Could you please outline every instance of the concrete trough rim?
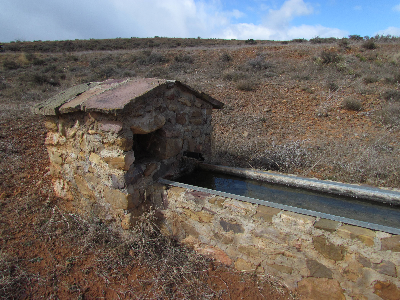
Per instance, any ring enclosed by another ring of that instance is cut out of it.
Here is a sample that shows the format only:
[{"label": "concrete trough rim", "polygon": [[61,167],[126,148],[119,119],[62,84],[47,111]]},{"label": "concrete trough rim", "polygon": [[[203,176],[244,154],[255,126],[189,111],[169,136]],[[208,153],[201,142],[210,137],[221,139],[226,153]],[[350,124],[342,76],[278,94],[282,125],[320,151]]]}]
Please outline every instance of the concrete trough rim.
[{"label": "concrete trough rim", "polygon": [[321,180],[314,178],[309,178],[292,175],[282,174],[274,172],[251,169],[240,168],[200,163],[199,166],[202,169],[225,173],[226,174],[240,176],[238,177],[253,179],[297,188],[301,188],[335,195],[351,197],[393,205],[400,205],[400,191],[372,187],[338,182],[326,180]]}]

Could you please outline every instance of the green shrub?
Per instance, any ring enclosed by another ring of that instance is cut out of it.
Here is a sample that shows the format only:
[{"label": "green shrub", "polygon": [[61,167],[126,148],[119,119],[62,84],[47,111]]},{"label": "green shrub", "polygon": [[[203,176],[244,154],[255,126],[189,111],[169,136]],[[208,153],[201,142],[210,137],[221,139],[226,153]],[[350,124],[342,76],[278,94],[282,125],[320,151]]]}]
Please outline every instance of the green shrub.
[{"label": "green shrub", "polygon": [[362,104],[360,100],[353,98],[345,98],[342,103],[342,107],[348,110],[358,111],[362,110]]},{"label": "green shrub", "polygon": [[377,49],[377,45],[375,44],[374,40],[371,39],[363,43],[362,47],[366,49],[371,50]]},{"label": "green shrub", "polygon": [[340,61],[340,56],[335,52],[325,50],[323,51],[322,51],[320,55],[321,59],[321,61],[323,64],[327,64],[336,63]]}]

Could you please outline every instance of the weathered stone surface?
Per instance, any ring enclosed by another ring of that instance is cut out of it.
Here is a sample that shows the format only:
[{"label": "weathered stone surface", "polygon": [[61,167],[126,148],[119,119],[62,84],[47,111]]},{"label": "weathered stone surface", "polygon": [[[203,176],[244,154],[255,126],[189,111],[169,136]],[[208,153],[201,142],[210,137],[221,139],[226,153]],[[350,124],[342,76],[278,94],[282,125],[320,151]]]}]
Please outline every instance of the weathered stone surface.
[{"label": "weathered stone surface", "polygon": [[47,148],[48,152],[50,161],[55,164],[61,165],[63,163],[62,154],[57,148],[49,147]]},{"label": "weathered stone surface", "polygon": [[396,235],[391,237],[381,239],[381,250],[386,251],[386,250],[390,250],[394,252],[400,252],[400,235]]},{"label": "weathered stone surface", "polygon": [[227,208],[236,214],[243,215],[250,215],[254,214],[256,209],[254,205],[251,203],[249,203],[232,199],[228,199],[223,203],[224,208]]},{"label": "weathered stone surface", "polygon": [[347,249],[343,246],[337,246],[327,240],[325,236],[318,236],[313,238],[313,242],[314,248],[326,258],[331,259],[337,261],[343,260],[345,256],[346,250]]},{"label": "weathered stone surface", "polygon": [[277,215],[281,210],[276,208],[260,205],[257,208],[255,216],[257,218],[259,218],[266,222],[272,222],[272,220],[273,216]]},{"label": "weathered stone surface", "polygon": [[244,231],[243,227],[239,224],[230,223],[223,220],[220,220],[220,224],[224,231],[229,232],[229,231],[233,231],[235,233],[243,233]]},{"label": "weathered stone surface", "polygon": [[173,198],[175,199],[179,198],[185,193],[186,189],[178,187],[171,187],[168,191],[169,198]]},{"label": "weathered stone surface", "polygon": [[99,128],[100,130],[108,132],[117,133],[121,131],[123,127],[123,123],[119,121],[114,121],[104,120],[99,122]]},{"label": "weathered stone surface", "polygon": [[391,282],[387,282],[377,281],[374,285],[374,293],[380,297],[385,300],[396,300],[400,299],[400,290],[395,284]]},{"label": "weathered stone surface", "polygon": [[338,227],[340,223],[339,222],[327,219],[322,219],[321,217],[321,219],[317,221],[314,225],[315,228],[324,230],[330,232],[335,232]]},{"label": "weathered stone surface", "polygon": [[181,241],[181,243],[186,245],[192,248],[197,252],[203,255],[209,256],[210,257],[223,264],[227,265],[231,265],[233,262],[229,256],[222,250],[220,248],[207,245],[200,242],[196,237],[192,236],[187,236],[186,238]]},{"label": "weathered stone surface", "polygon": [[238,258],[234,264],[236,269],[240,271],[254,271],[256,267],[250,262],[247,261],[241,258]]},{"label": "weathered stone surface", "polygon": [[212,220],[214,216],[212,214],[202,211],[198,212],[194,212],[194,211],[188,209],[184,209],[185,213],[187,216],[195,221],[202,223],[210,223]]},{"label": "weathered stone surface", "polygon": [[104,162],[101,157],[97,154],[93,152],[92,152],[89,157],[89,161],[90,161],[95,164],[99,165],[103,165],[104,163]]},{"label": "weathered stone surface", "polygon": [[382,274],[389,275],[387,276],[397,277],[396,267],[393,262],[387,261],[382,261],[382,263],[378,264],[373,264],[372,267],[373,269]]},{"label": "weathered stone surface", "polygon": [[157,163],[151,163],[147,165],[146,168],[144,172],[144,176],[149,176],[157,169],[158,165]]},{"label": "weathered stone surface", "polygon": [[373,246],[374,244],[375,232],[372,230],[355,226],[349,225],[341,225],[343,226],[339,227],[337,231],[338,235],[344,238],[358,239],[366,245],[369,246]]},{"label": "weathered stone surface", "polygon": [[45,122],[45,126],[47,130],[55,132],[59,131],[58,130],[58,126],[57,122],[56,122],[53,120],[46,120]]},{"label": "weathered stone surface", "polygon": [[61,179],[57,178],[56,178],[52,180],[55,193],[57,197],[60,197],[69,200],[73,200],[73,197],[69,190],[69,187],[67,182]]},{"label": "weathered stone surface", "polygon": [[133,143],[133,139],[123,138],[125,137],[119,137],[114,140],[114,145],[118,147],[123,151],[128,151],[132,149]]},{"label": "weathered stone surface", "polygon": [[360,255],[359,255],[357,259],[359,263],[360,262],[364,267],[369,268],[371,268],[372,264],[371,265],[371,261],[364,257]]},{"label": "weathered stone surface", "polygon": [[351,261],[348,265],[343,271],[343,275],[349,280],[354,282],[362,275],[362,271],[363,265],[356,261]]},{"label": "weathered stone surface", "polygon": [[88,187],[87,183],[81,176],[77,175],[74,176],[75,182],[76,184],[80,193],[85,196],[89,198],[94,199],[95,196],[93,191]]},{"label": "weathered stone surface", "polygon": [[110,203],[113,208],[116,209],[125,209],[125,210],[133,207],[132,198],[130,194],[126,194],[120,191],[121,190],[111,189],[105,186],[104,193],[104,198],[106,202]]},{"label": "weathered stone surface", "polygon": [[234,241],[233,233],[232,235],[228,234],[232,232],[228,232],[227,234],[224,234],[216,232],[215,234],[214,232],[214,238],[215,236],[216,240],[224,244],[232,244]]},{"label": "weathered stone surface", "polygon": [[133,124],[130,127],[131,131],[132,129],[133,134],[147,134],[153,132],[162,127],[163,127],[166,121],[164,117],[165,116],[159,115],[150,114],[145,116],[132,120]]},{"label": "weathered stone surface", "polygon": [[332,275],[333,274],[331,270],[324,265],[314,260],[309,259],[306,262],[307,267],[310,273],[311,278],[312,277],[323,278],[333,278]]},{"label": "weathered stone surface", "polygon": [[122,229],[128,230],[129,229],[132,227],[132,214],[130,213],[127,214],[122,216],[121,221],[121,225]]},{"label": "weathered stone surface", "polygon": [[209,199],[208,202],[212,204],[216,205],[220,208],[223,208],[223,204],[225,200],[225,198],[221,197],[217,196],[219,197],[214,197]]},{"label": "weathered stone surface", "polygon": [[238,247],[238,251],[244,254],[245,254],[250,257],[258,257],[260,254],[260,248],[254,246],[248,245],[239,245]]},{"label": "weathered stone surface", "polygon": [[343,289],[340,286],[338,281],[332,279],[320,278],[305,278],[299,282],[297,291],[300,296],[301,300],[345,300],[346,298],[343,293]]},{"label": "weathered stone surface", "polygon": [[128,151],[130,152],[127,152],[123,155],[116,157],[104,157],[103,160],[108,164],[110,168],[118,169],[127,171],[135,160],[134,152],[132,151]]},{"label": "weathered stone surface", "polygon": [[45,144],[48,145],[64,145],[66,142],[66,137],[57,132],[48,132],[45,140]]},{"label": "weathered stone surface", "polygon": [[113,174],[111,175],[112,183],[112,187],[115,189],[123,189],[125,186],[125,178],[124,180],[123,176],[119,176],[115,174]]},{"label": "weathered stone surface", "polygon": [[176,116],[176,122],[179,124],[183,125],[187,124],[187,114],[185,113],[177,113]]},{"label": "weathered stone surface", "polygon": [[277,264],[266,264],[269,266],[273,268],[279,272],[288,274],[292,274],[293,270],[293,268],[291,267],[286,266]]},{"label": "weathered stone surface", "polygon": [[291,212],[287,211],[283,211],[280,215],[280,219],[281,218],[283,222],[287,223],[293,226],[297,226],[303,230],[307,230],[311,228],[313,225],[315,221],[315,217],[312,217]]}]

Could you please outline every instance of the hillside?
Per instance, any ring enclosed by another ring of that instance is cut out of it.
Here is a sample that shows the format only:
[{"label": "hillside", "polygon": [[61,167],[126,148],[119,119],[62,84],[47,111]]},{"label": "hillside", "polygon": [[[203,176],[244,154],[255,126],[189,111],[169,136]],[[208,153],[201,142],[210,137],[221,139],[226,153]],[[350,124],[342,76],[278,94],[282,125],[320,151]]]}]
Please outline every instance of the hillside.
[{"label": "hillside", "polygon": [[[380,38],[366,40],[352,39],[279,42],[265,41],[235,41],[188,39],[133,39],[136,44],[124,40],[90,41],[48,42],[26,42],[5,44],[5,52],[0,54],[0,160],[1,250],[0,254],[1,296],[27,298],[33,294],[46,296],[91,298],[105,295],[109,297],[132,298],[133,291],[142,298],[183,296],[191,298],[209,293],[211,299],[248,297],[263,298],[257,292],[268,291],[283,299],[290,297],[270,278],[262,282],[213,264],[154,234],[150,227],[140,229],[142,236],[156,241],[152,247],[141,244],[140,239],[124,242],[100,224],[82,220],[64,210],[66,203],[54,196],[51,187],[51,179],[47,174],[47,154],[43,144],[45,133],[41,117],[30,115],[29,107],[77,83],[135,76],[155,77],[180,80],[211,95],[226,104],[223,110],[213,112],[214,163],[251,168],[265,169],[317,178],[395,188],[400,188],[400,43],[397,38]],[[254,289],[242,287],[238,282],[252,282]],[[183,272],[179,267],[182,261],[192,261]],[[159,264],[166,256],[177,260]],[[176,256],[157,247],[176,250]],[[186,279],[189,273],[200,275]],[[133,288],[132,281],[139,284]],[[151,254],[146,256],[142,250]]]}]

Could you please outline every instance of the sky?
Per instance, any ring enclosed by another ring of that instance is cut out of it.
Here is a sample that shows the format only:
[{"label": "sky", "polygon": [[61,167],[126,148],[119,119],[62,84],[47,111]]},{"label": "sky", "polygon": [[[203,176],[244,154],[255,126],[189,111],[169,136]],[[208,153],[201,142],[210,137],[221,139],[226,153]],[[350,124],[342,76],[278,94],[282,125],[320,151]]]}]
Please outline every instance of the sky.
[{"label": "sky", "polygon": [[94,39],[142,37],[213,38],[232,39],[291,40],[296,38],[333,37],[341,38],[350,35],[370,36],[387,35],[400,36],[400,0],[229,0],[35,0],[0,0],[0,42],[16,41]]}]

